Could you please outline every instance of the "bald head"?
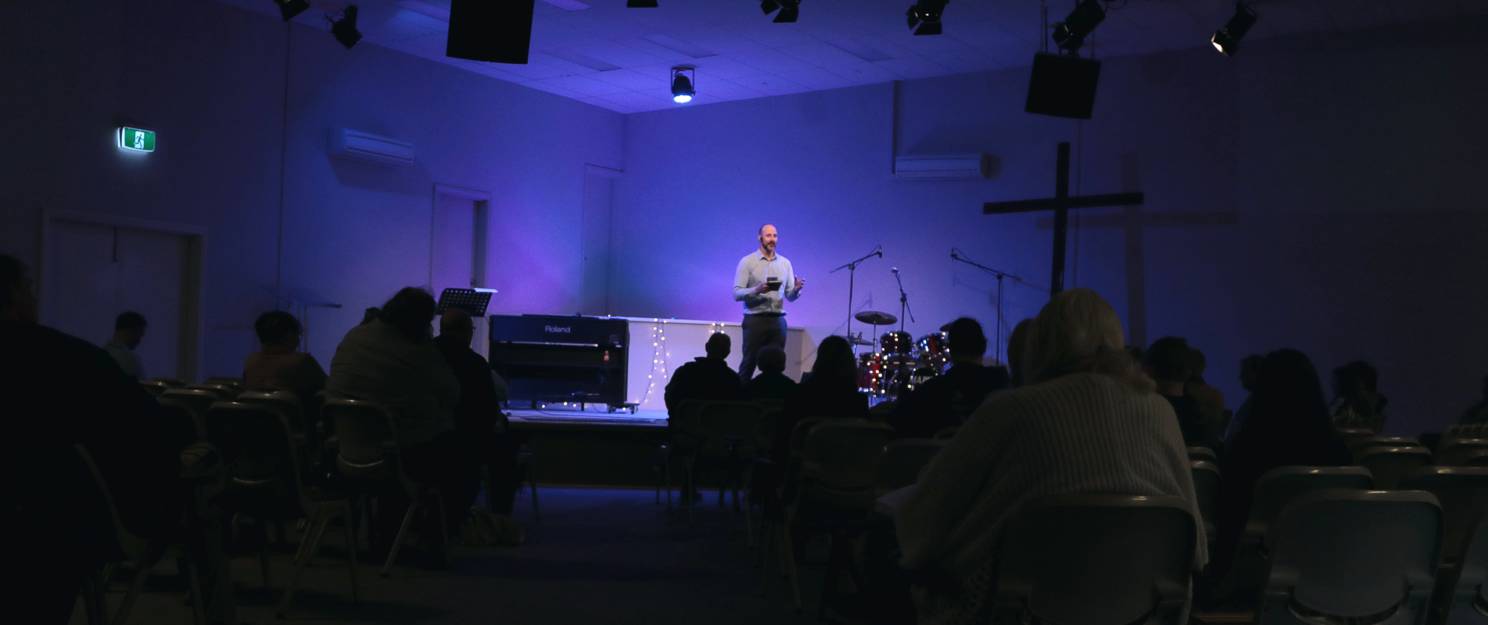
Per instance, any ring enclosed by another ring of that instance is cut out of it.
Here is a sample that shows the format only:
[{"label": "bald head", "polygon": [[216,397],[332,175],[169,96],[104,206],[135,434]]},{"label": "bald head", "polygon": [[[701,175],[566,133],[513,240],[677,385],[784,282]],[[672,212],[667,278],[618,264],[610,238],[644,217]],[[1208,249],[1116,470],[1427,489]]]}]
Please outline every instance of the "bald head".
[{"label": "bald head", "polygon": [[758,232],[758,238],[760,245],[760,249],[767,255],[773,257],[778,241],[778,232],[775,226],[767,223],[761,226]]},{"label": "bald head", "polygon": [[451,307],[445,310],[440,319],[440,332],[442,336],[448,336],[452,340],[467,345],[473,341],[473,320],[468,311],[459,308]]}]

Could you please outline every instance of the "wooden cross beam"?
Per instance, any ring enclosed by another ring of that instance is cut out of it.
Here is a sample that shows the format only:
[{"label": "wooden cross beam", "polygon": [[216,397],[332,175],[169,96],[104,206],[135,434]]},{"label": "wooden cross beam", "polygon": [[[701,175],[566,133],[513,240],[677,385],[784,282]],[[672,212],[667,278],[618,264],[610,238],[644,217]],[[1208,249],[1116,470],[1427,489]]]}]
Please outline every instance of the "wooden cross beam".
[{"label": "wooden cross beam", "polygon": [[1062,291],[1064,278],[1069,209],[1136,205],[1143,204],[1145,194],[1138,192],[1077,196],[1069,196],[1069,175],[1070,143],[1061,141],[1058,145],[1057,155],[1055,197],[1050,198],[984,203],[983,214],[1002,214],[1052,210],[1054,215],[1053,256],[1050,285],[1051,297]]}]

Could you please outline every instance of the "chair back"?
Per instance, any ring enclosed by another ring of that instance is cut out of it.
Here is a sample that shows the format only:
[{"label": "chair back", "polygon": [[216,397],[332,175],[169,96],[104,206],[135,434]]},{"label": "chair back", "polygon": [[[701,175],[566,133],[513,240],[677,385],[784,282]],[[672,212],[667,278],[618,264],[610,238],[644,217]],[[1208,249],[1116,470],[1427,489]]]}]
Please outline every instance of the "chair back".
[{"label": "chair back", "polygon": [[322,414],[327,422],[333,423],[338,442],[337,469],[344,477],[357,480],[374,480],[385,479],[395,474],[391,464],[396,448],[396,427],[392,414],[379,404],[363,400],[347,399],[334,399],[326,401],[322,409]]},{"label": "chair back", "polygon": [[1442,449],[1438,453],[1435,464],[1439,466],[1468,466],[1468,462],[1479,452],[1488,451],[1488,438],[1459,438],[1443,444]]},{"label": "chair back", "polygon": [[672,448],[674,452],[686,455],[692,454],[701,447],[707,437],[702,430],[701,417],[703,405],[708,402],[697,400],[686,400],[679,405],[676,410],[669,413],[668,425]]},{"label": "chair back", "polygon": [[763,416],[761,407],[757,403],[740,401],[711,401],[701,403],[698,414],[698,431],[702,438],[702,452],[714,456],[728,456],[745,457],[754,454],[756,436],[760,429]]},{"label": "chair back", "polygon": [[242,379],[233,377],[217,377],[209,377],[201,383],[205,385],[224,386],[240,392],[243,388],[243,383]]},{"label": "chair back", "polygon": [[798,421],[793,427],[788,440],[789,457],[793,459],[800,459],[804,453],[806,440],[811,431],[820,424],[830,420],[823,417],[808,417]]},{"label": "chair back", "polygon": [[818,424],[807,434],[802,455],[802,476],[819,486],[839,491],[873,491],[879,459],[885,447],[893,439],[893,430],[886,425],[860,420],[833,419]]},{"label": "chair back", "polygon": [[237,395],[236,401],[244,403],[269,406],[277,410],[287,418],[289,424],[297,434],[306,434],[313,433],[314,429],[306,418],[304,405],[300,398],[292,392],[279,390],[281,391],[244,391]]},{"label": "chair back", "polygon": [[156,399],[163,405],[169,404],[177,406],[190,413],[192,421],[196,424],[201,439],[206,437],[206,415],[211,405],[222,398],[216,393],[199,389],[171,388],[162,392]]},{"label": "chair back", "polygon": [[1308,493],[1292,501],[1270,527],[1266,539],[1270,568],[1256,621],[1259,625],[1300,625],[1316,623],[1420,623],[1435,579],[1441,528],[1441,511],[1433,495],[1420,491],[1397,491],[1331,490]]},{"label": "chair back", "polygon": [[1216,519],[1221,478],[1221,473],[1217,465],[1210,461],[1196,460],[1191,462],[1191,473],[1196,495],[1198,509],[1208,537],[1213,538],[1217,536]]},{"label": "chair back", "polygon": [[912,438],[906,439],[894,440],[885,445],[878,461],[874,483],[875,489],[879,495],[916,483],[921,472],[945,446],[946,441],[933,439]]},{"label": "chair back", "polygon": [[159,396],[165,391],[174,387],[162,380],[152,379],[150,380],[142,380],[139,383],[142,388],[153,396]]},{"label": "chair back", "polygon": [[1286,506],[1300,495],[1316,490],[1337,489],[1365,490],[1372,486],[1372,477],[1368,470],[1361,467],[1317,467],[1287,466],[1273,469],[1262,476],[1257,482],[1245,534],[1257,538],[1265,535],[1269,525]]},{"label": "chair back", "polygon": [[255,511],[261,514],[301,510],[301,471],[299,455],[288,420],[282,413],[270,406],[232,401],[223,401],[212,404],[207,417],[208,441],[220,451],[228,469],[231,508]]},{"label": "chair back", "polygon": [[1190,461],[1205,461],[1211,463],[1217,463],[1217,455],[1214,450],[1208,447],[1196,446],[1187,447],[1187,454]]},{"label": "chair back", "polygon": [[207,391],[215,394],[221,399],[225,399],[229,400],[235,398],[238,393],[238,389],[229,385],[219,384],[202,383],[202,384],[187,385],[186,389]]},{"label": "chair back", "polygon": [[990,604],[991,618],[977,621],[997,623],[1058,623],[1092,625],[1129,625],[1135,623],[1181,625],[1189,594],[1189,583],[1194,558],[1196,528],[1187,503],[1182,498],[1083,494],[1054,496],[1027,503],[1014,514],[1001,536],[995,596]]},{"label": "chair back", "polygon": [[1434,621],[1446,625],[1488,625],[1488,523],[1481,520],[1474,524],[1468,533],[1465,547],[1455,575],[1439,580],[1437,592],[1440,596],[1432,602],[1445,614],[1436,615]]},{"label": "chair back", "polygon": [[1419,439],[1413,437],[1399,436],[1372,436],[1368,437],[1357,437],[1344,440],[1357,462],[1363,453],[1371,449],[1378,448],[1423,447]]},{"label": "chair back", "polygon": [[1417,469],[1399,482],[1400,489],[1425,491],[1433,494],[1441,507],[1443,518],[1442,558],[1444,562],[1455,563],[1463,560],[1473,533],[1479,522],[1488,512],[1488,468],[1478,467],[1448,467],[1434,466]]},{"label": "chair back", "polygon": [[1374,479],[1374,487],[1381,489],[1395,489],[1401,480],[1414,471],[1431,465],[1431,452],[1423,447],[1370,447],[1362,449],[1358,456],[1358,464],[1369,470]]}]

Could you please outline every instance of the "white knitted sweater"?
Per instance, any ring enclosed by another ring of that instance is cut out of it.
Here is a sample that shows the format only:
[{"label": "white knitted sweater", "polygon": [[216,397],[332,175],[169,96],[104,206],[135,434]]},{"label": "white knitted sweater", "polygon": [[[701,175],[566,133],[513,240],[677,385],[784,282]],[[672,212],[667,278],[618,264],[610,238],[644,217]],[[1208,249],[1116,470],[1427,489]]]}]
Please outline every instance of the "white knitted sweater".
[{"label": "white knitted sweater", "polygon": [[[957,581],[949,596],[920,593],[920,623],[966,623],[979,609],[994,568],[995,545],[1003,525],[1022,502],[1048,495],[1071,493],[1095,493],[1180,496],[1192,504],[1196,501],[1186,449],[1176,418],[1168,402],[1155,393],[1140,391],[1111,376],[1080,372],[1036,385],[989,396],[921,475],[916,493],[896,511],[896,529],[906,568],[938,571]],[[1208,561],[1201,523],[1196,548],[1196,567]],[[1196,503],[1192,513],[1199,519]]]}]

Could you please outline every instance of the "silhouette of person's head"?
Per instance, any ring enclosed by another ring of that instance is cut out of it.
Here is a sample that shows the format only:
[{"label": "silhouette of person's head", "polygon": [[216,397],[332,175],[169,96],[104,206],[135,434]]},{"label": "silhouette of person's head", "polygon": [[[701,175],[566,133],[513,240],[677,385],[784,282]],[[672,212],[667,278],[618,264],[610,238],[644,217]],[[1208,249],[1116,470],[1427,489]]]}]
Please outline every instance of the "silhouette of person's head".
[{"label": "silhouette of person's head", "polygon": [[255,332],[263,348],[294,349],[298,344],[303,331],[301,324],[294,316],[287,312],[275,310],[261,314],[254,323]]},{"label": "silhouette of person's head", "polygon": [[1246,423],[1246,427],[1268,428],[1331,427],[1326,402],[1319,377],[1311,360],[1303,353],[1294,349],[1282,349],[1268,353],[1259,363],[1252,402],[1252,415]]},{"label": "silhouette of person's head", "polygon": [[1163,337],[1155,341],[1145,352],[1143,364],[1148,373],[1159,385],[1159,391],[1166,385],[1168,394],[1172,394],[1172,385],[1181,385],[1192,376],[1190,349],[1185,339],[1177,337]]},{"label": "silhouette of person's head", "polygon": [[126,311],[119,314],[115,319],[113,341],[125,345],[131,350],[137,348],[142,341],[148,325],[144,315],[134,311]]},{"label": "silhouette of person's head", "polygon": [[980,323],[970,317],[964,317],[956,319],[946,326],[948,347],[952,359],[958,362],[979,362],[987,350],[987,340]]},{"label": "silhouette of person's head", "polygon": [[1119,317],[1107,301],[1094,291],[1087,289],[1073,289],[1059,293],[1045,305],[1033,323],[1025,356],[1027,383],[1034,384],[1075,373],[1097,373],[1114,377],[1140,389],[1150,390],[1152,383],[1139,369],[1124,349],[1125,340]]},{"label": "silhouette of person's head", "polygon": [[1026,360],[1027,346],[1034,322],[1032,318],[1020,320],[1010,332],[1007,348],[1007,355],[1011,386],[1017,387],[1024,385],[1027,372],[1027,365]]},{"label": "silhouette of person's head", "polygon": [[1254,392],[1257,378],[1264,357],[1258,354],[1254,354],[1245,357],[1241,362],[1240,367],[1240,381],[1244,389],[1249,392]]},{"label": "silhouette of person's head", "polygon": [[381,307],[380,319],[392,326],[410,340],[419,341],[428,339],[432,332],[431,324],[436,312],[436,303],[432,295],[426,290],[416,287],[405,287],[399,291]]},{"label": "silhouette of person's head", "polygon": [[454,307],[450,307],[443,312],[440,318],[440,335],[447,340],[456,344],[468,346],[472,343],[474,336],[474,323],[471,314],[466,310]]},{"label": "silhouette of person's head", "polygon": [[28,267],[18,259],[8,255],[0,254],[0,320],[15,321],[26,323],[36,323],[38,319],[38,305]]},{"label": "silhouette of person's head", "polygon": [[774,345],[769,345],[762,348],[757,352],[756,361],[759,368],[762,372],[769,373],[783,373],[786,366],[786,353],[781,347]]},{"label": "silhouette of person's head", "polygon": [[845,338],[833,335],[825,338],[819,343],[812,370],[811,379],[814,384],[852,388],[856,388],[856,369],[851,346]]},{"label": "silhouette of person's head", "polygon": [[720,332],[712,334],[705,343],[705,353],[707,358],[719,360],[723,360],[727,358],[731,350],[731,340],[727,334]]}]

